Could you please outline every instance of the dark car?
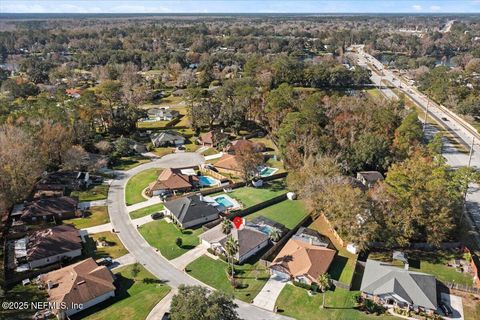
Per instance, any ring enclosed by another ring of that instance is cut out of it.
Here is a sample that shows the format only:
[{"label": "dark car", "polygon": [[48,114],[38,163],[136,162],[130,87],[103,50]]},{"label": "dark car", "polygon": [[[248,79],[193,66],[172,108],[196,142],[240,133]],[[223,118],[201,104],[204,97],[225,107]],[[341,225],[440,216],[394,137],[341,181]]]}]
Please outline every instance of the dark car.
[{"label": "dark car", "polygon": [[440,118],[444,121],[450,121],[445,117]]},{"label": "dark car", "polygon": [[439,305],[443,313],[447,316],[453,315],[452,314],[453,312],[450,306],[449,306],[445,303],[441,302],[443,303],[439,303],[441,304]]}]

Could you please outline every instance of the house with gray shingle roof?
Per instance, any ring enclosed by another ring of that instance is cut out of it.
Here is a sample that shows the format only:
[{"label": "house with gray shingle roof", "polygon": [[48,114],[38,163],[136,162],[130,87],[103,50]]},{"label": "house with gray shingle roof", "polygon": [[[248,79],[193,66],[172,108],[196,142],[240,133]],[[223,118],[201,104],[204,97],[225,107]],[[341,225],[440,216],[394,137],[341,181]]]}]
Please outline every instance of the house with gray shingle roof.
[{"label": "house with gray shingle roof", "polygon": [[164,206],[165,208],[165,214],[169,216],[182,228],[187,228],[199,225],[201,225],[219,218],[219,213],[218,204],[214,202],[205,201],[202,195],[192,195],[190,196],[184,197],[165,202]]},{"label": "house with gray shingle roof", "polygon": [[151,139],[152,143],[155,147],[174,146],[179,146],[184,144],[186,139],[179,133],[175,131],[171,130],[165,130],[163,131],[151,134]]},{"label": "house with gray shingle roof", "polygon": [[410,271],[406,268],[401,268],[384,262],[368,259],[366,263],[360,290],[363,296],[385,306],[397,306],[403,308],[422,309],[429,313],[434,313],[437,309],[437,293],[436,280],[434,276],[427,274],[418,272]]}]

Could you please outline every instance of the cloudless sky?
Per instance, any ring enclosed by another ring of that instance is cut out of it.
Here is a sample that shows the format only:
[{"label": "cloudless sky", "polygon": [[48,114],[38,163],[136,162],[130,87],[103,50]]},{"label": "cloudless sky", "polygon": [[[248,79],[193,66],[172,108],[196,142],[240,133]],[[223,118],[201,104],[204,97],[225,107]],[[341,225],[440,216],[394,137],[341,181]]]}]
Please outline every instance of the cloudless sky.
[{"label": "cloudless sky", "polygon": [[206,1],[198,0],[180,0],[174,1],[166,0],[57,0],[0,0],[0,13],[7,13],[408,13],[480,13],[480,0],[364,0],[255,0],[210,0]]}]

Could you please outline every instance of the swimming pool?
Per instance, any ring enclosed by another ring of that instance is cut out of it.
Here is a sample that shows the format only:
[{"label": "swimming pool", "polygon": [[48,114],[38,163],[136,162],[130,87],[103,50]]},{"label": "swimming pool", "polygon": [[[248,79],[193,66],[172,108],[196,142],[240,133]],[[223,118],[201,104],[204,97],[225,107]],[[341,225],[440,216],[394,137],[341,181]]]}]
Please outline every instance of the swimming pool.
[{"label": "swimming pool", "polygon": [[235,206],[235,204],[226,197],[224,196],[219,196],[214,199],[218,204],[225,207],[226,208],[230,208]]},{"label": "swimming pool", "polygon": [[269,235],[272,231],[272,227],[271,227],[267,225],[262,225],[257,229],[263,233],[267,235]]},{"label": "swimming pool", "polygon": [[261,177],[267,177],[273,175],[278,169],[276,168],[266,167],[262,169],[259,174],[260,174]]},{"label": "swimming pool", "polygon": [[206,187],[217,185],[219,184],[219,180],[213,178],[209,176],[198,176],[200,186],[203,187],[208,186]]}]

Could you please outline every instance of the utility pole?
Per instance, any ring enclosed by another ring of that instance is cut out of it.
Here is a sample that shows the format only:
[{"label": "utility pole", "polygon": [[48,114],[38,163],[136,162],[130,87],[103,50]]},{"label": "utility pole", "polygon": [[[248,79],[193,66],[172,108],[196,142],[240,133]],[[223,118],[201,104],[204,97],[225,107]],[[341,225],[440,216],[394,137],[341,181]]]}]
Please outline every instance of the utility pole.
[{"label": "utility pole", "polygon": [[427,105],[426,110],[425,117],[423,125],[423,131],[425,132],[427,122],[428,118],[428,113],[430,100],[427,97]]},{"label": "utility pole", "polygon": [[470,167],[471,166],[471,162],[473,154],[473,150],[475,142],[475,136],[473,136],[469,154],[468,166],[466,167]]}]

